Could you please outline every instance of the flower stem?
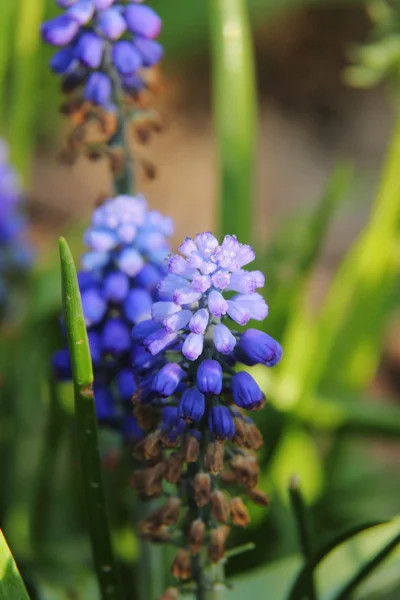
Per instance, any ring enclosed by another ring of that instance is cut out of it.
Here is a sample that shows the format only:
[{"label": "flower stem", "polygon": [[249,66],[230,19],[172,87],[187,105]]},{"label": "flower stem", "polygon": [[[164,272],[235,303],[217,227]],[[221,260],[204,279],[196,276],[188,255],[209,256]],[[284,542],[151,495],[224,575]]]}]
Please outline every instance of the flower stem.
[{"label": "flower stem", "polygon": [[117,148],[122,149],[124,157],[124,164],[122,172],[114,177],[114,189],[116,194],[124,194],[133,195],[135,186],[134,180],[133,158],[129,142],[129,123],[126,118],[123,100],[123,91],[119,77],[113,65],[110,55],[110,50],[108,47],[104,57],[109,75],[113,82],[114,94],[114,100],[118,113],[118,125],[116,133],[109,142],[110,148]]}]

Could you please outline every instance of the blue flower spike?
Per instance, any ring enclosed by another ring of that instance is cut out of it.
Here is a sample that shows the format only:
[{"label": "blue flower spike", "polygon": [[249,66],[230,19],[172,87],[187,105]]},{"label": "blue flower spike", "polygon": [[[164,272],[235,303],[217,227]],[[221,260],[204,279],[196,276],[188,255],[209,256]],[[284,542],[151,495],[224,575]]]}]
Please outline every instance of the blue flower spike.
[{"label": "blue flower spike", "polygon": [[[132,397],[138,391],[131,365],[140,370],[151,364],[150,357],[137,343],[130,333],[136,323],[145,328],[146,337],[151,330],[145,327],[146,319],[150,319],[152,305],[158,298],[157,286],[165,275],[165,259],[169,252],[168,237],[173,233],[172,221],[156,211],[149,211],[145,197],[121,195],[104,201],[93,213],[91,223],[84,236],[87,252],[82,258],[83,269],[78,275],[94,370],[95,390],[98,420],[102,425],[113,429],[129,441],[136,442],[144,435],[132,413]],[[160,396],[173,394],[184,374],[179,364],[170,363],[159,371],[156,391]],[[56,375],[61,379],[70,379],[71,373],[68,352],[65,348],[54,356],[53,365]]]},{"label": "blue flower spike", "polygon": [[93,105],[108,109],[115,100],[118,92],[113,83],[118,79],[118,85],[128,94],[139,92],[148,85],[148,78],[145,73],[146,69],[153,67],[162,60],[163,48],[155,39],[159,34],[162,26],[161,19],[151,7],[131,1],[119,0],[58,0],[57,4],[64,12],[43,24],[41,30],[42,37],[45,42],[59,49],[50,61],[50,66],[54,72],[70,80],[75,77],[80,85],[85,85],[84,98]]},{"label": "blue flower spike", "polygon": [[[178,533],[173,526],[171,533],[183,538],[185,547],[200,549],[191,538],[208,526],[210,543],[207,556],[211,562],[218,562],[224,556],[224,543],[216,557],[211,540],[219,535],[218,522],[203,520],[202,508],[211,502],[211,516],[215,510],[215,502],[224,502],[224,520],[243,527],[250,519],[241,497],[233,496],[229,505],[220,490],[224,486],[226,495],[236,493],[239,486],[250,499],[264,507],[268,506],[268,497],[257,487],[259,471],[255,454],[262,444],[262,435],[246,411],[260,410],[265,404],[264,393],[250,372],[236,369],[238,365],[273,367],[282,358],[282,347],[271,336],[255,329],[237,331],[236,326],[245,327],[250,320],[262,321],[268,316],[268,306],[259,291],[264,285],[264,276],[259,270],[250,270],[246,267],[256,258],[251,246],[239,242],[235,236],[226,236],[221,244],[211,233],[205,232],[192,239],[187,237],[179,248],[179,253],[170,255],[167,261],[167,274],[158,286],[158,297],[150,309],[150,316],[133,327],[132,338],[145,351],[139,363],[133,363],[137,392],[134,398],[137,412],[152,411],[153,423],[143,440],[144,456],[153,462],[144,471],[150,479],[158,464],[161,474],[156,494],[163,495],[162,478],[177,485],[179,507],[187,501],[199,508],[198,518]],[[191,580],[190,551],[178,550],[171,572],[179,579]],[[159,510],[141,523],[147,539],[158,540],[166,524],[160,521]],[[139,478],[133,478],[142,498],[151,497],[141,486]],[[180,564],[184,557],[186,564],[183,576]],[[144,368],[146,353],[149,360]],[[221,470],[226,477],[220,479]]]},{"label": "blue flower spike", "polygon": [[11,295],[16,279],[28,271],[32,261],[32,250],[29,245],[25,221],[21,210],[23,201],[19,180],[9,161],[8,148],[5,142],[0,139],[0,318],[4,317],[10,313],[12,308]]}]

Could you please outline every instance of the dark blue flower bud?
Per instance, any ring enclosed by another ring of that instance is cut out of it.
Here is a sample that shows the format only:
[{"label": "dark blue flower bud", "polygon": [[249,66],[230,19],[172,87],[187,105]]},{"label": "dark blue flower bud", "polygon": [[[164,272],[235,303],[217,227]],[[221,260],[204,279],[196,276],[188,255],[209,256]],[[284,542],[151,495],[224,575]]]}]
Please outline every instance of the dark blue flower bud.
[{"label": "dark blue flower bud", "polygon": [[88,338],[91,356],[92,362],[95,367],[100,363],[101,359],[101,345],[100,336],[97,332],[93,331],[88,331]]},{"label": "dark blue flower bud", "polygon": [[196,388],[190,388],[186,389],[181,398],[179,405],[179,415],[183,418],[189,421],[197,422],[203,417],[205,410],[205,398],[203,394]]},{"label": "dark blue flower bud", "polygon": [[78,282],[81,294],[85,289],[86,289],[90,287],[95,287],[97,283],[97,279],[95,275],[91,272],[83,271],[79,271],[78,274]]},{"label": "dark blue flower bud", "polygon": [[74,63],[76,59],[74,49],[67,47],[66,48],[62,48],[54,55],[50,61],[50,66],[53,71],[59,75],[63,75],[67,73]]},{"label": "dark blue flower bud", "polygon": [[132,339],[135,341],[142,341],[146,338],[151,334],[160,329],[160,324],[155,322],[151,318],[141,322],[135,325],[132,330]]},{"label": "dark blue flower bud", "polygon": [[167,397],[173,394],[178,386],[185,373],[181,367],[176,363],[168,363],[157,373],[153,381],[152,387],[153,391],[165,397]]},{"label": "dark blue flower bud", "polygon": [[149,263],[147,263],[141,270],[136,277],[135,281],[136,285],[152,291],[160,282],[163,276],[160,269]]},{"label": "dark blue flower bud", "polygon": [[85,99],[90,102],[97,105],[104,106],[108,105],[111,97],[112,89],[111,79],[104,73],[98,72],[94,72],[89,75],[85,90]]},{"label": "dark blue flower bud", "polygon": [[97,288],[89,288],[83,292],[81,296],[83,312],[85,316],[85,321],[87,326],[98,323],[101,321],[106,311],[107,307],[106,303],[100,292]]},{"label": "dark blue flower bud", "polygon": [[122,319],[115,318],[117,319],[111,319],[106,322],[103,329],[101,339],[102,347],[103,351],[116,355],[119,355],[130,349],[131,342],[129,329]]},{"label": "dark blue flower bud", "polygon": [[122,423],[122,433],[125,439],[137,442],[143,437],[143,432],[140,428],[135,417],[130,414],[124,417]]},{"label": "dark blue flower bud", "polygon": [[123,301],[127,296],[129,289],[129,278],[125,274],[118,271],[116,271],[109,274],[104,278],[103,289],[103,293],[105,298],[109,301],[115,303],[119,303]]},{"label": "dark blue flower bud", "polygon": [[123,369],[118,373],[117,378],[117,383],[118,391],[122,399],[130,402],[136,390],[136,386],[132,372],[130,369]]},{"label": "dark blue flower bud", "polygon": [[143,66],[148,67],[152,66],[160,61],[163,55],[163,50],[162,45],[155,41],[143,38],[137,36],[134,42],[134,44],[141,56]]},{"label": "dark blue flower bud", "polygon": [[140,54],[130,41],[123,40],[114,44],[112,50],[112,60],[118,72],[123,75],[129,75],[136,72],[142,65],[142,59]]},{"label": "dark blue flower bud", "polygon": [[149,39],[154,38],[159,34],[161,27],[161,19],[154,10],[147,6],[140,6],[127,6],[125,13],[125,17],[128,28],[131,32]]},{"label": "dark blue flower bud", "polygon": [[135,344],[135,345],[132,351],[132,366],[137,370],[148,369],[156,365],[161,366],[164,364],[162,358],[160,363],[160,357],[153,357],[142,345]]},{"label": "dark blue flower bud", "polygon": [[229,409],[225,406],[219,405],[211,408],[209,412],[209,427],[210,431],[214,434],[215,438],[221,440],[232,439],[235,433],[235,429],[234,425],[233,418]]},{"label": "dark blue flower bud", "polygon": [[253,329],[248,329],[241,337],[239,343],[240,350],[243,352],[242,362],[251,366],[258,364],[262,364],[271,367],[277,364],[282,357],[283,351],[279,343],[274,338],[263,332]]},{"label": "dark blue flower bud", "polygon": [[53,355],[52,360],[52,365],[58,380],[63,381],[70,381],[72,378],[72,372],[70,358],[68,349],[64,348]]},{"label": "dark blue flower bud", "polygon": [[126,24],[125,20],[117,8],[111,8],[106,10],[99,12],[97,20],[98,22],[98,26],[102,34],[107,38],[111,40],[116,40],[120,38],[124,32],[126,28]]},{"label": "dark blue flower bud", "polygon": [[239,372],[232,377],[231,382],[231,388],[234,402],[239,407],[250,410],[258,406],[262,402],[264,397],[262,392],[257,383],[249,373],[245,372]]},{"label": "dark blue flower bud", "polygon": [[110,392],[105,388],[101,386],[95,386],[94,392],[96,412],[99,422],[104,421],[110,421],[114,419],[116,415],[116,409],[114,403],[113,398]]},{"label": "dark blue flower bud", "polygon": [[200,365],[197,370],[196,379],[197,386],[200,391],[205,394],[213,394],[217,395],[221,393],[222,387],[222,369],[220,364],[216,360],[206,359]]},{"label": "dark blue flower bud", "polygon": [[78,32],[80,28],[79,23],[74,19],[68,15],[64,14],[56,17],[47,22],[42,25],[41,30],[42,37],[44,41],[54,46],[65,46],[71,42]]},{"label": "dark blue flower bud", "polygon": [[81,63],[90,68],[96,69],[100,66],[103,58],[104,42],[96,34],[88,32],[82,35],[78,40],[75,47],[75,53],[76,57]]},{"label": "dark blue flower bud", "polygon": [[67,14],[76,20],[80,25],[84,25],[88,23],[93,17],[95,8],[92,0],[79,0],[72,5],[69,9]]},{"label": "dark blue flower bud", "polygon": [[162,419],[161,428],[163,432],[167,433],[170,440],[172,443],[176,440],[178,436],[184,433],[186,426],[184,419],[179,416],[177,407],[165,407],[162,412]]},{"label": "dark blue flower bud", "polygon": [[130,291],[124,303],[124,310],[127,318],[131,323],[141,322],[150,317],[153,300],[149,292],[143,289],[138,288]]}]

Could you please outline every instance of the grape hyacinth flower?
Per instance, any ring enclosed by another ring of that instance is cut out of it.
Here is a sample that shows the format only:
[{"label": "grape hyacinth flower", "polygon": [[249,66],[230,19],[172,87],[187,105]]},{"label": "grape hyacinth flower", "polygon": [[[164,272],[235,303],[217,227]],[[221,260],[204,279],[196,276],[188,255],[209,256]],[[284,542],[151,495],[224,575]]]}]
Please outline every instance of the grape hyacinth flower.
[{"label": "grape hyacinth flower", "polygon": [[[145,539],[182,541],[171,570],[178,579],[199,582],[196,578],[207,569],[207,564],[219,562],[223,558],[229,523],[245,527],[249,521],[248,511],[241,497],[236,495],[241,487],[250,499],[265,507],[268,503],[268,497],[258,488],[258,468],[255,453],[262,445],[262,436],[247,412],[261,409],[265,401],[263,391],[249,372],[235,370],[237,364],[273,366],[282,358],[282,349],[278,342],[264,332],[251,328],[242,333],[235,330],[235,325],[246,326],[250,320],[263,321],[268,313],[268,307],[258,290],[264,286],[264,276],[260,271],[244,269],[256,258],[251,246],[240,243],[234,236],[226,236],[221,244],[211,233],[201,233],[193,239],[187,238],[179,248],[179,254],[170,255],[167,262],[168,273],[158,286],[159,299],[152,305],[150,318],[133,327],[133,338],[147,353],[147,363],[133,364],[137,389],[134,397],[135,413],[147,435],[136,447],[137,457],[150,461],[150,465],[134,475],[133,482],[141,497],[150,498],[163,494],[163,480],[178,485],[179,510],[169,519],[168,503],[144,521],[141,529]],[[207,545],[207,562],[200,550]]]},{"label": "grape hyacinth flower", "polygon": [[[134,197],[122,195],[106,200],[94,210],[90,227],[86,231],[84,239],[89,251],[82,257],[82,268],[78,276],[94,371],[94,389],[97,414],[100,423],[113,427],[127,438],[136,439],[142,434],[132,414],[131,400],[136,388],[131,364],[146,365],[150,363],[146,351],[135,347],[131,337],[131,327],[151,317],[151,306],[159,297],[157,286],[165,274],[165,258],[169,251],[167,238],[172,232],[172,221],[157,211],[149,211],[145,198],[140,195]],[[71,379],[68,351],[63,348],[53,359],[54,368],[60,379]]]},{"label": "grape hyacinth flower", "polygon": [[4,141],[0,140],[0,316],[4,315],[10,308],[10,295],[12,280],[17,280],[29,267],[31,263],[31,252],[26,236],[26,225],[21,212],[22,196],[19,181],[16,173],[9,163],[7,146]]},{"label": "grape hyacinth flower", "polygon": [[161,19],[153,9],[134,0],[57,0],[57,4],[64,12],[43,24],[41,31],[43,40],[58,49],[50,61],[50,66],[54,72],[62,77],[65,91],[83,84],[85,101],[107,108],[115,102],[120,90],[130,93],[141,91],[146,85],[146,70],[155,65],[161,60],[163,52],[162,46],[155,40],[161,30]]}]

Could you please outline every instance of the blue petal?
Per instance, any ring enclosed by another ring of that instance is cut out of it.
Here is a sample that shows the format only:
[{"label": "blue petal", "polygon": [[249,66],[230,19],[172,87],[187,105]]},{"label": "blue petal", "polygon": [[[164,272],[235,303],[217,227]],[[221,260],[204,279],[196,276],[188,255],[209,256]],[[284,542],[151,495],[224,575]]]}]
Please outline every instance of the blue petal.
[{"label": "blue petal", "polygon": [[124,75],[129,75],[135,73],[142,65],[141,56],[130,41],[123,40],[114,44],[112,50],[112,56],[113,62],[118,72]]}]

